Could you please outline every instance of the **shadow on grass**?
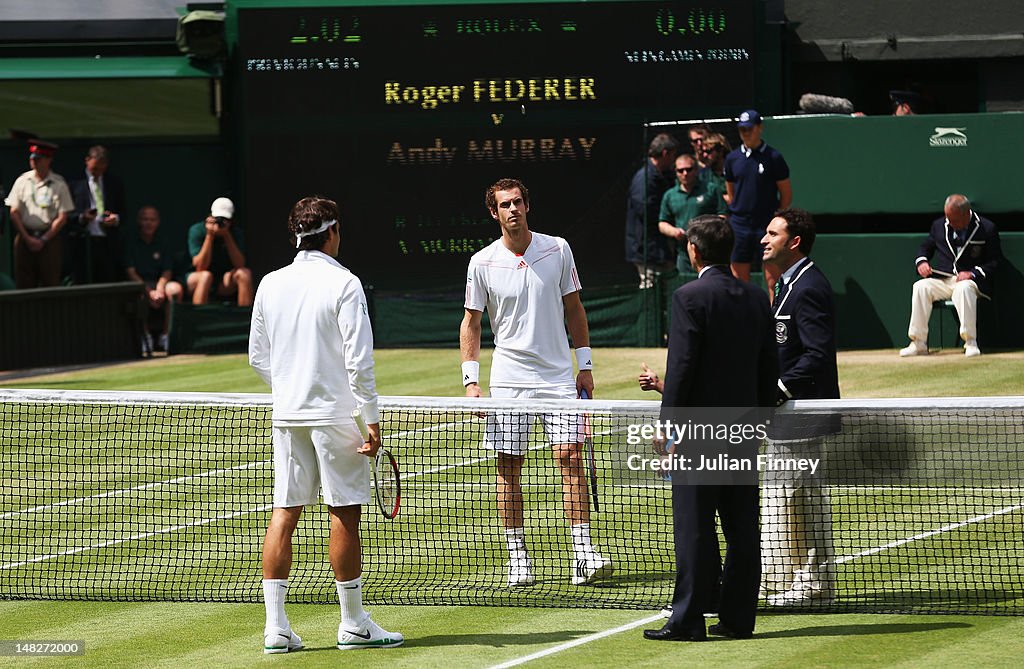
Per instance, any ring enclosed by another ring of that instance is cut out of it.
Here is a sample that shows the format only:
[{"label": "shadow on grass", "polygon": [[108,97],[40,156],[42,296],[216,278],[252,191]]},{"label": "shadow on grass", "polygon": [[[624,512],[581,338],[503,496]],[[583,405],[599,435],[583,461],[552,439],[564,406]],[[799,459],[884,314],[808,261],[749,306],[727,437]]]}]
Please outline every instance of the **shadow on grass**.
[{"label": "shadow on grass", "polygon": [[867,624],[833,625],[815,626],[761,633],[755,633],[755,638],[762,639],[825,636],[841,636],[874,635],[908,633],[921,633],[941,630],[973,628],[969,623],[950,622],[927,622],[925,623],[889,623]]}]

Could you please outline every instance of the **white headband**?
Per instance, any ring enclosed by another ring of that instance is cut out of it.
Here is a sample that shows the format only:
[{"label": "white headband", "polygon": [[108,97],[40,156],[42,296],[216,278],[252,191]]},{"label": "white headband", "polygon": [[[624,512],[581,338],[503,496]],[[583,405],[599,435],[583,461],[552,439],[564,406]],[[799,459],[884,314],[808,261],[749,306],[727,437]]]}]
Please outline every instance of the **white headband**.
[{"label": "white headband", "polygon": [[323,221],[319,228],[311,230],[296,233],[296,249],[300,247],[302,238],[324,232],[338,221],[335,220]]}]

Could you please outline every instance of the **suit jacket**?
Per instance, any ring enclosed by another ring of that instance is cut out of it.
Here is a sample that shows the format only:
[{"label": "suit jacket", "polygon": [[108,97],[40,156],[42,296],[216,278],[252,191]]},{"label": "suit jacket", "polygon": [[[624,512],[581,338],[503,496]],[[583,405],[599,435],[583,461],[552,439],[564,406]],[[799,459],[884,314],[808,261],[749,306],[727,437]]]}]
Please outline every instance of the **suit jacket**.
[{"label": "suit jacket", "polygon": [[991,221],[972,212],[972,217],[964,232],[966,244],[956,243],[955,232],[944,217],[934,220],[929,235],[920,247],[915,265],[929,260],[934,272],[939,275],[954,276],[960,271],[973,271],[979,291],[985,296],[989,296],[992,288],[992,280],[999,262],[1002,258],[1001,245],[997,229]]},{"label": "suit jacket", "polygon": [[[82,216],[92,207],[90,187],[88,177],[73,181],[70,185],[71,193],[75,207],[75,211],[68,222],[74,224],[74,230],[76,234],[88,234],[85,230],[86,224]],[[103,200],[106,210],[120,215],[122,223],[128,222],[129,218],[126,211],[125,194],[123,184],[118,177],[107,172],[102,179]],[[107,229],[109,235],[112,231],[116,233],[118,228]]]},{"label": "suit jacket", "polygon": [[675,291],[672,300],[672,320],[669,334],[668,357],[662,404],[663,411],[673,407],[771,407],[775,405],[778,370],[770,308],[766,293],[750,284],[734,279],[727,266],[710,266],[698,280],[687,283]]},{"label": "suit jacket", "polygon": [[645,158],[645,163],[634,175],[631,182],[627,204],[625,243],[625,261],[632,263],[658,263],[675,262],[675,253],[669,242],[668,238],[660,233],[658,226],[660,215],[660,203],[665,192],[676,184],[673,174],[663,174],[651,163],[649,158]]},{"label": "suit jacket", "polygon": [[[784,286],[775,302],[775,336],[780,374],[778,381],[778,399],[780,403],[788,399],[836,399],[840,397],[838,382],[836,346],[836,313],[832,288],[829,281],[812,260],[807,259],[793,278]],[[812,421],[782,420],[777,416],[772,437],[778,439],[806,438],[839,431],[839,415]]]}]

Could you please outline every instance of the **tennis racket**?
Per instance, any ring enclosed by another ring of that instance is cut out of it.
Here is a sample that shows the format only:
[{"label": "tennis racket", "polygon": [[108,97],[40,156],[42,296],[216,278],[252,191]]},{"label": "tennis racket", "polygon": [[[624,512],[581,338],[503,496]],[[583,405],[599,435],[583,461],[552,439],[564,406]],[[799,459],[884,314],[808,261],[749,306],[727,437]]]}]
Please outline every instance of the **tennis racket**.
[{"label": "tennis racket", "polygon": [[[587,466],[587,472],[593,508],[595,512],[600,512],[596,457],[594,448],[590,418],[589,413],[584,412],[582,417],[584,433],[584,450]],[[587,392],[584,388],[580,394],[580,399],[590,399]]]},{"label": "tennis racket", "polygon": [[[401,501],[401,491],[399,471],[396,459],[382,444],[372,461],[372,472],[376,502],[383,516],[388,519],[394,519],[399,512]],[[370,439],[368,429],[359,409],[355,409],[352,414],[361,435],[367,443]]]}]

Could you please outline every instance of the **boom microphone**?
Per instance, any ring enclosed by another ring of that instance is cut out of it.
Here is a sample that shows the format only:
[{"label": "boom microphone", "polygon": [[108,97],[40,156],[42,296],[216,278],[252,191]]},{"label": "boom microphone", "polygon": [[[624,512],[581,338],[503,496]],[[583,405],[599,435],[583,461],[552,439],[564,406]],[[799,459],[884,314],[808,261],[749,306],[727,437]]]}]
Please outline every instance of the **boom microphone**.
[{"label": "boom microphone", "polygon": [[811,93],[807,93],[802,95],[799,101],[799,108],[806,113],[827,113],[850,114],[854,113],[854,105],[849,99]]}]

